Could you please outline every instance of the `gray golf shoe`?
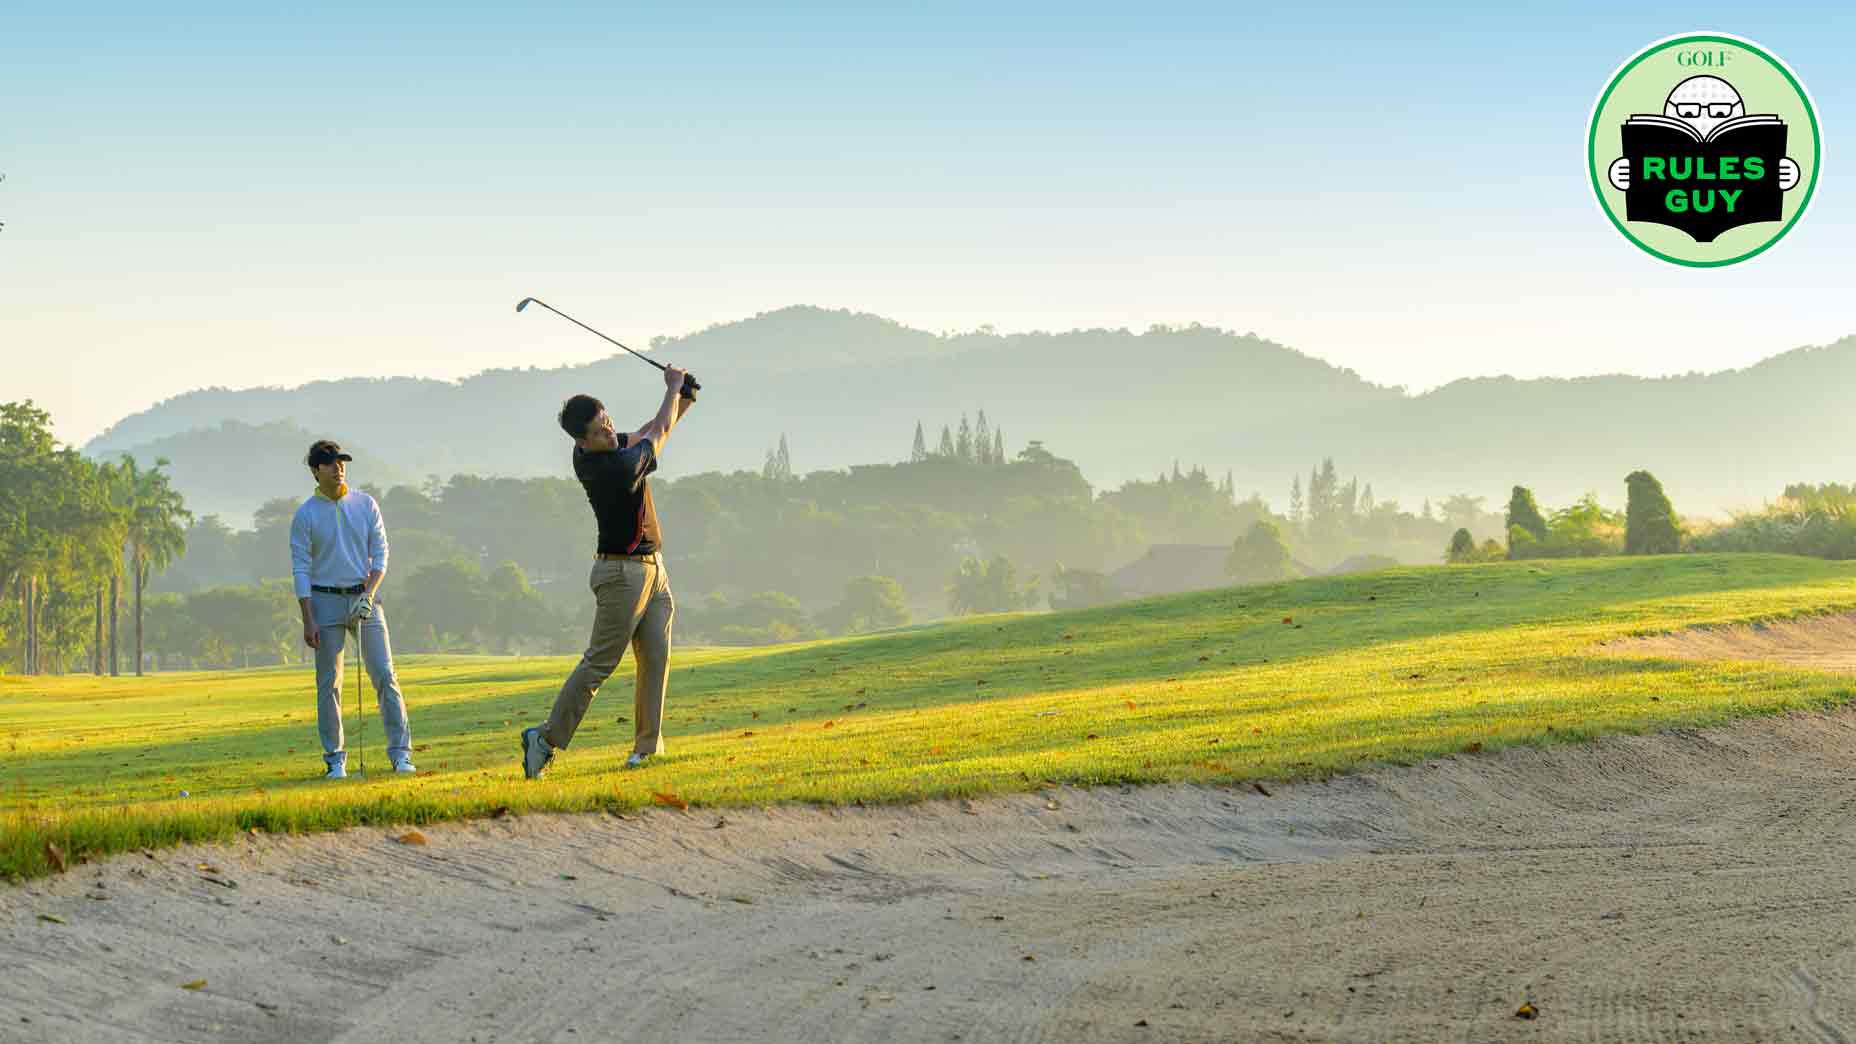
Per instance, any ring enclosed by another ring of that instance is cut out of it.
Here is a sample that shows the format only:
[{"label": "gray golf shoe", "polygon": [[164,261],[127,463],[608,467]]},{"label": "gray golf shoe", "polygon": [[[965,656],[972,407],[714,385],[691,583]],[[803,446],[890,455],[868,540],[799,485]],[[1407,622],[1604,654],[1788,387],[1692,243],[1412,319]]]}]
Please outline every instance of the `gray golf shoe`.
[{"label": "gray golf shoe", "polygon": [[554,749],[541,734],[540,727],[529,727],[522,732],[521,741],[524,776],[529,779],[538,779],[554,757]]}]

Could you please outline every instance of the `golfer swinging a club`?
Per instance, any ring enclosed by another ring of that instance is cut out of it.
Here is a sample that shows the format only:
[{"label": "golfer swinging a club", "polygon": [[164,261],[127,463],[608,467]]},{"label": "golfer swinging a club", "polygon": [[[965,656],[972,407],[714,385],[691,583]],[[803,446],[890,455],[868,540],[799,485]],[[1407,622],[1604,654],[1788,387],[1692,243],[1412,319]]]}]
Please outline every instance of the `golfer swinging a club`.
[{"label": "golfer swinging a club", "polygon": [[636,656],[634,749],[625,766],[634,768],[664,750],[661,728],[666,691],[674,603],[663,564],[660,531],[646,477],[657,468],[670,433],[696,398],[682,368],[664,367],[665,395],[658,411],[644,426],[628,434],[619,434],[600,400],[578,394],[565,402],[558,417],[561,428],[575,441],[571,460],[597,520],[597,545],[589,582],[597,605],[586,654],[561,688],[546,723],[523,731],[521,741],[524,775],[531,779],[539,777],[558,749],[567,748],[598,689],[617,667],[628,644]]},{"label": "golfer swinging a club", "polygon": [[373,683],[387,739],[387,752],[394,772],[415,773],[410,756],[410,733],[404,702],[393,667],[384,607],[375,600],[388,561],[388,546],[381,512],[374,498],[363,492],[350,490],[345,482],[345,464],[353,459],[333,441],[319,440],[311,445],[306,461],[317,482],[316,492],[297,509],[291,525],[290,546],[294,587],[302,617],[304,642],[316,652],[318,725],[328,779],[346,779],[346,756],[340,698],[345,640],[350,629],[357,633],[367,673]]}]

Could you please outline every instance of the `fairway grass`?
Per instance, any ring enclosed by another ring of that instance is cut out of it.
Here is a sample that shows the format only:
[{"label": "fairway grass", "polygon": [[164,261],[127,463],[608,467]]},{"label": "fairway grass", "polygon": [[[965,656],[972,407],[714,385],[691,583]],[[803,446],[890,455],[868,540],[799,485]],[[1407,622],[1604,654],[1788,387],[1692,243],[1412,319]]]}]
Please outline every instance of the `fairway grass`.
[{"label": "fairway grass", "polygon": [[1066,785],[1321,778],[1375,763],[1410,763],[1442,754],[1723,722],[1743,715],[1836,706],[1853,696],[1851,678],[1771,664],[1598,656],[1592,646],[1618,636],[1856,609],[1856,564],[1772,555],[1690,555],[1420,568],[1163,597],[1079,612],[975,617],[873,636],[755,649],[681,649],[675,654],[665,726],[668,754],[627,772],[632,712],[630,658],[596,698],[579,735],[540,782],[520,777],[518,732],[544,718],[574,657],[405,657],[400,663],[420,774],[390,775],[370,690],[365,730],[355,728],[353,677],[345,680],[351,772],[357,735],[367,738],[367,778],[322,783],[311,668],[303,666],[112,679],[0,677],[0,876],[19,881],[77,860],[252,831],[292,833],[529,812],[758,805],[776,802],[891,802]]}]

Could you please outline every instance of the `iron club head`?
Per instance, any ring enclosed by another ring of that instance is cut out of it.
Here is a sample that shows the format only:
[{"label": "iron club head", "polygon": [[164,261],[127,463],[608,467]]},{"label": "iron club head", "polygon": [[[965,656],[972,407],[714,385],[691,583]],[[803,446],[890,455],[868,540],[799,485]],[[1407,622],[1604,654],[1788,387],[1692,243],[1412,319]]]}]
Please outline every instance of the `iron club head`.
[{"label": "iron club head", "polygon": [[530,297],[524,297],[516,306],[515,310],[519,313],[523,311],[527,307],[526,306],[537,299]]}]

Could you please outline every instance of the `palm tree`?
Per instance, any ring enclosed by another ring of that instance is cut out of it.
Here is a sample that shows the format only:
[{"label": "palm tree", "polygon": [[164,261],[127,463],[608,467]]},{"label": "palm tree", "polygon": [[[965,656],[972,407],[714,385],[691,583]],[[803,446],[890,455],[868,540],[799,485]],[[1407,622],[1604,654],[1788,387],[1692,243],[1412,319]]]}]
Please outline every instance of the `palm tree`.
[{"label": "palm tree", "polygon": [[107,463],[93,463],[69,448],[59,455],[66,474],[60,484],[64,492],[64,503],[57,529],[62,546],[61,555],[72,600],[79,598],[86,584],[94,591],[95,635],[92,644],[93,671],[101,674],[103,627],[103,580],[120,572],[127,514],[117,504],[115,470]]},{"label": "palm tree", "polygon": [[146,471],[139,471],[133,456],[124,453],[122,467],[126,477],[121,487],[127,494],[128,505],[125,535],[135,595],[135,675],[143,674],[143,592],[151,574],[165,569],[185,552],[185,528],[193,519],[178,491],[170,485],[168,476],[160,470],[170,464],[166,458],[158,458],[154,466]]}]

